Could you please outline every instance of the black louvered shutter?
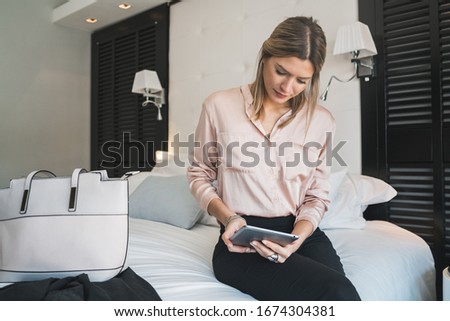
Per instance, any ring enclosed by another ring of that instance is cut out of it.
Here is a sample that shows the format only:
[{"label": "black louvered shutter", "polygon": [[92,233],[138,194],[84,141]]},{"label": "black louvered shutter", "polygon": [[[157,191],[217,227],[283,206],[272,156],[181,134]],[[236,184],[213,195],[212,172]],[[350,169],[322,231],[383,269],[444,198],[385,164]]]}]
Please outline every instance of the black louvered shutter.
[{"label": "black louvered shutter", "polygon": [[394,0],[359,0],[360,20],[368,24],[374,36],[379,53],[377,60],[377,69],[378,77],[370,83],[361,82],[363,134],[363,173],[379,176],[387,181],[398,191],[398,195],[384,207],[385,213],[371,218],[384,218],[419,235],[430,245],[436,260],[438,297],[440,296],[442,271],[443,267],[450,265],[450,5],[448,0],[426,0],[416,1]]},{"label": "black louvered shutter", "polygon": [[442,110],[443,132],[443,147],[444,169],[444,246],[445,264],[449,264],[450,260],[450,5],[449,1],[441,1],[439,5],[439,21],[440,55],[441,64],[440,65],[441,94]]},{"label": "black louvered shutter", "polygon": [[385,85],[387,179],[398,192],[398,196],[391,201],[388,206],[388,216],[391,221],[414,232],[424,238],[432,247],[435,243],[435,222],[434,218],[435,208],[434,182],[433,172],[434,168],[433,159],[433,111],[437,106],[433,106],[432,85],[431,35],[429,6],[427,2],[385,1],[383,9],[384,19],[384,58],[385,62],[384,77]]},{"label": "black louvered shutter", "polygon": [[168,90],[168,44],[169,10],[168,5],[163,5],[96,32],[92,36],[92,102],[91,165],[92,169],[106,169],[111,177],[118,177],[129,171],[150,169],[154,164],[154,155],[156,150],[166,150],[168,133],[168,103],[162,109],[163,121],[157,121],[157,109],[150,104],[145,108],[141,107],[143,96],[131,93],[135,72],[145,69],[156,70],[166,94],[166,103]]}]

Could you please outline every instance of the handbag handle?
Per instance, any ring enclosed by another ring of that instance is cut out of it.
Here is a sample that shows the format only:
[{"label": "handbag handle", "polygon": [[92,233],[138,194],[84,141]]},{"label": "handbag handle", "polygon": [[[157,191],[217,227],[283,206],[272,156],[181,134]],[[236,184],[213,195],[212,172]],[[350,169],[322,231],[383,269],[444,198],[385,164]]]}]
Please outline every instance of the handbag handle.
[{"label": "handbag handle", "polygon": [[79,175],[83,172],[87,172],[87,170],[83,168],[77,168],[73,171],[71,179],[71,185],[69,201],[69,207],[67,211],[72,212],[76,211],[76,207],[78,190]]},{"label": "handbag handle", "polygon": [[44,174],[48,176],[49,177],[56,177],[56,176],[53,172],[46,170],[37,170],[28,174],[28,176],[26,177],[23,195],[21,204],[20,213],[21,214],[25,214],[27,210],[31,185],[34,178],[39,174]]},{"label": "handbag handle", "polygon": [[[73,171],[71,179],[71,185],[69,201],[69,206],[68,211],[71,212],[76,212],[77,200],[79,180],[79,177],[81,173],[88,173],[87,169],[81,168],[77,168]],[[109,179],[106,171],[104,170],[96,170],[89,172],[91,173],[95,173],[100,174],[101,178],[101,181],[106,181]]]},{"label": "handbag handle", "polygon": [[[30,192],[33,179],[39,174],[44,174],[50,177],[57,177],[53,172],[46,170],[37,170],[32,172],[26,177],[24,189],[20,211],[20,214],[26,214],[28,206]],[[75,212],[76,208],[78,189],[79,177],[81,173],[87,173],[88,171],[83,168],[77,168],[72,172],[70,194],[68,212]],[[108,180],[108,176],[106,171],[100,170],[91,172],[100,174],[102,182]]]}]

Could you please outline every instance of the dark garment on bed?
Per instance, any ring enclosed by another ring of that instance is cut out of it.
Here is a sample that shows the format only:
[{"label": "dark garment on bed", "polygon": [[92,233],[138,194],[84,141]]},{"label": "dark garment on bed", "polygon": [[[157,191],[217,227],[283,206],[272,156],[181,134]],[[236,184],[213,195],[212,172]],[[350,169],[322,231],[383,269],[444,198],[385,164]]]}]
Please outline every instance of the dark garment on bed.
[{"label": "dark garment on bed", "polygon": [[86,274],[80,274],[79,276],[62,278],[50,278],[38,281],[20,282],[12,284],[0,289],[0,300],[5,301],[41,301],[45,300],[58,301],[139,301],[143,300],[152,301],[161,301],[160,297],[153,287],[146,281],[129,268],[110,280],[102,282],[91,282]]},{"label": "dark garment on bed", "polygon": [[[318,227],[310,237],[305,240],[300,248],[283,263],[273,263],[256,253],[234,253],[230,252],[220,237],[215,249],[213,257],[213,266],[215,274],[218,280],[254,297],[255,299],[265,301],[277,301],[281,300],[292,301],[341,301],[346,300],[355,301],[361,300],[354,286],[345,275],[341,262],[329,239]],[[247,224],[289,233],[292,231],[295,218],[293,216],[277,218],[267,218],[248,216],[244,216],[247,221]],[[222,225],[221,232],[225,230]]]}]

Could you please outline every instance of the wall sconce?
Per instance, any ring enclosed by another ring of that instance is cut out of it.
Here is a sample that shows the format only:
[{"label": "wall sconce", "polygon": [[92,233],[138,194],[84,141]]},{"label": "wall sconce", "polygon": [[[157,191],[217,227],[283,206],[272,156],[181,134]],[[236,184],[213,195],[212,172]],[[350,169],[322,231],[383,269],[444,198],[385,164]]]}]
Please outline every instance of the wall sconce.
[{"label": "wall sconce", "polygon": [[165,102],[164,94],[164,90],[161,85],[156,71],[148,70],[143,70],[136,73],[135,76],[133,85],[132,90],[133,93],[141,94],[145,97],[145,101],[142,104],[143,107],[150,103],[158,108],[158,114],[157,119],[162,121],[161,109]]},{"label": "wall sconce", "polygon": [[350,53],[352,57],[351,61],[354,65],[355,69],[354,75],[347,80],[343,80],[335,76],[331,76],[326,88],[322,95],[320,97],[321,100],[325,101],[333,78],[340,82],[348,82],[352,80],[356,77],[360,78],[364,77],[366,81],[375,76],[375,63],[373,56],[377,54],[376,48],[368,26],[358,21],[352,24],[339,27],[333,53],[335,55]]}]

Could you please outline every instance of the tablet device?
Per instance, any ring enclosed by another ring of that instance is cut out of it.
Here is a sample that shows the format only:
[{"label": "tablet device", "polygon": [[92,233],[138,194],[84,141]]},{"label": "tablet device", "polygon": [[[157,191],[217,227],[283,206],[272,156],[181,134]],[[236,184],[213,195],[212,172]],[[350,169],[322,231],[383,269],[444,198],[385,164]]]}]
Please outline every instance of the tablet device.
[{"label": "tablet device", "polygon": [[230,239],[233,244],[242,246],[251,247],[250,242],[255,240],[260,241],[265,240],[269,240],[275,243],[279,244],[283,246],[288,244],[298,239],[298,236],[291,234],[272,230],[253,226],[246,225],[238,230]]}]

